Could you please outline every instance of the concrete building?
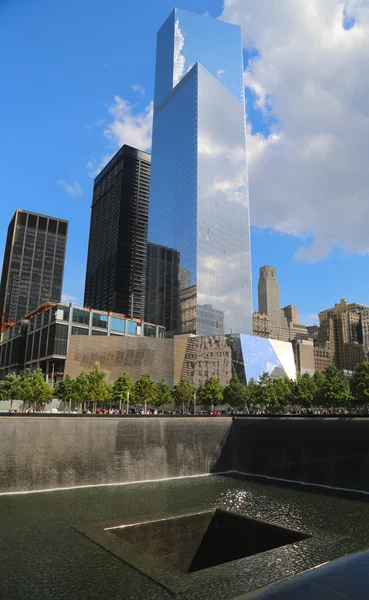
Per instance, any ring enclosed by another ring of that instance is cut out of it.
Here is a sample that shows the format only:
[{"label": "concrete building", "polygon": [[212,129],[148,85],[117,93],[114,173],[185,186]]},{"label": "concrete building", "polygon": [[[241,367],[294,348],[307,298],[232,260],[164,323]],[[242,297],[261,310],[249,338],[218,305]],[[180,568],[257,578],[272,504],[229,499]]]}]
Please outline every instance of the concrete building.
[{"label": "concrete building", "polygon": [[258,307],[259,313],[268,315],[270,330],[270,338],[289,341],[289,328],[286,316],[280,307],[280,302],[279,287],[275,267],[271,266],[261,266],[258,284]]},{"label": "concrete building", "polygon": [[[81,347],[85,344],[89,344],[88,336],[98,338],[97,347],[104,337],[113,337],[146,338],[161,339],[165,337],[165,328],[136,319],[128,319],[118,314],[80,308],[64,304],[49,304],[39,308],[19,322],[2,333],[0,344],[0,379],[5,377],[9,373],[21,374],[25,368],[35,369],[41,368],[47,380],[54,382],[64,377],[65,369],[65,364],[71,341],[78,337]],[[100,355],[95,354],[96,362],[100,361]]]},{"label": "concrete building", "polygon": [[351,371],[359,364],[369,358],[369,306],[356,303],[348,303],[344,298],[333,307],[320,312],[319,317],[320,324],[314,349],[315,363],[316,370],[322,370],[329,364],[335,364],[338,369],[346,371]]},{"label": "concrete building", "polygon": [[308,374],[313,375],[315,371],[315,366],[314,349],[313,340],[301,339],[295,338],[297,339],[292,340],[292,345],[293,349],[296,368],[296,372],[299,374],[310,373]]},{"label": "concrete building", "polygon": [[0,323],[2,329],[10,322],[15,323],[42,304],[49,302],[59,302],[61,298],[68,225],[67,221],[23,210],[17,209],[8,228],[0,287]]},{"label": "concrete building", "polygon": [[286,319],[289,333],[289,340],[300,339],[308,339],[309,336],[307,327],[304,325],[299,323],[298,308],[294,305],[289,305],[281,309]]},{"label": "concrete building", "polygon": [[253,312],[253,334],[254,336],[267,338],[271,337],[271,333],[270,322],[268,315],[258,312]]},{"label": "concrete building", "polygon": [[150,154],[129,146],[124,145],[97,176],[94,182],[84,300],[84,306],[99,310],[112,311],[133,318],[144,319],[147,247],[148,213],[151,158]]}]

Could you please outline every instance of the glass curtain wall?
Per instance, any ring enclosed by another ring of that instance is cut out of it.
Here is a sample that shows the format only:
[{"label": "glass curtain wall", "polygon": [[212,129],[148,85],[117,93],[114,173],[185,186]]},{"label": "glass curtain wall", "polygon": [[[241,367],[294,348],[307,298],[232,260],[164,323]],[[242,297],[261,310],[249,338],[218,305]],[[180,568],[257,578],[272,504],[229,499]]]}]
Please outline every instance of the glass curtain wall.
[{"label": "glass curtain wall", "polygon": [[200,335],[213,335],[233,331],[252,333],[250,238],[246,151],[246,124],[245,120],[241,32],[240,27],[176,9],[165,22],[158,34],[155,91],[149,229],[149,241],[179,249],[181,262],[181,293],[182,323],[188,331],[188,311],[193,309],[196,318],[190,321],[191,331]]}]

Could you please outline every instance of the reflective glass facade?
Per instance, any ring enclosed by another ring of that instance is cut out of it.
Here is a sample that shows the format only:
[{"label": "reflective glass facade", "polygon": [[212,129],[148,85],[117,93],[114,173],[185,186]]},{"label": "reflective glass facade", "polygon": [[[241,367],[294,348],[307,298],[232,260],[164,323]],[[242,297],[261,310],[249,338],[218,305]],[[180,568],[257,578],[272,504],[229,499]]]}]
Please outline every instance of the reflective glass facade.
[{"label": "reflective glass facade", "polygon": [[286,376],[292,379],[296,379],[296,369],[293,351],[292,344],[289,342],[246,335],[239,336],[245,374],[248,382],[252,378],[257,381],[265,371],[272,377],[282,377]]},{"label": "reflective glass facade", "polygon": [[179,323],[179,291],[180,283],[179,278],[180,258],[180,254],[177,250],[148,242],[147,247],[146,292],[145,293],[145,321],[162,325],[166,328],[167,333],[169,337],[180,332]]},{"label": "reflective glass facade", "polygon": [[182,332],[193,332],[199,335],[212,335],[235,331],[252,333],[250,238],[243,75],[241,32],[239,27],[177,9],[170,16],[158,33],[155,90],[149,225],[149,241],[178,249],[180,253],[181,308]]}]

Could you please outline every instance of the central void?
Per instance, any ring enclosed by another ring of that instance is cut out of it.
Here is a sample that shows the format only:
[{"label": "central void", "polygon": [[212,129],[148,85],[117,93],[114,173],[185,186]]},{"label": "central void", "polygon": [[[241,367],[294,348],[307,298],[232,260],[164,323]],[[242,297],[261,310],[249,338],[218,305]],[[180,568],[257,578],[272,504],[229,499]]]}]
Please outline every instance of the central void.
[{"label": "central void", "polygon": [[211,511],[113,528],[108,531],[149,555],[160,560],[183,573],[191,573],[257,554],[306,539],[311,536],[303,533],[270,524],[220,509]]}]

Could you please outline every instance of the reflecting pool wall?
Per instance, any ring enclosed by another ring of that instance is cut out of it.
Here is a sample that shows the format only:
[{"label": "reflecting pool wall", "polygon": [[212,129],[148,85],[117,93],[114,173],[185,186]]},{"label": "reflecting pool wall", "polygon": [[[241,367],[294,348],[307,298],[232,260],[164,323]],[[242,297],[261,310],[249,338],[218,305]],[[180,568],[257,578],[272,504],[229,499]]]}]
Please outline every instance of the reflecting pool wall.
[{"label": "reflecting pool wall", "polygon": [[239,27],[176,9],[158,32],[153,135],[149,225],[149,241],[178,249],[181,257],[180,267],[190,275],[186,285],[195,290],[194,303],[195,316],[193,332],[199,335],[212,335],[235,331],[252,334],[250,236],[245,121],[241,32]]}]

